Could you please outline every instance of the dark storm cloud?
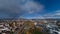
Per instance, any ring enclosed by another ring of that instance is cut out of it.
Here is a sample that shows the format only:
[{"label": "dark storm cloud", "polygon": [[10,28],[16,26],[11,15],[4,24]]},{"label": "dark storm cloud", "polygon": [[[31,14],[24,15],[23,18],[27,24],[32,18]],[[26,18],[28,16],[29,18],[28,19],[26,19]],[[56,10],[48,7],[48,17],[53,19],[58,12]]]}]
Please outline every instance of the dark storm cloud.
[{"label": "dark storm cloud", "polygon": [[[9,18],[12,17],[12,18],[19,17],[25,14],[25,12],[30,13],[38,12],[42,10],[44,8],[43,5],[33,2],[33,0],[0,0],[0,14],[2,11],[2,15],[3,13],[9,16]],[[4,16],[4,15],[3,14],[3,16]]]},{"label": "dark storm cloud", "polygon": [[[9,16],[10,17],[8,18],[13,17],[11,18],[18,17],[18,15],[22,15],[22,12],[20,6],[19,0],[0,0],[0,13],[5,14]],[[2,16],[3,17],[4,17],[4,15]],[[1,16],[0,16],[0,17],[1,17]]]}]

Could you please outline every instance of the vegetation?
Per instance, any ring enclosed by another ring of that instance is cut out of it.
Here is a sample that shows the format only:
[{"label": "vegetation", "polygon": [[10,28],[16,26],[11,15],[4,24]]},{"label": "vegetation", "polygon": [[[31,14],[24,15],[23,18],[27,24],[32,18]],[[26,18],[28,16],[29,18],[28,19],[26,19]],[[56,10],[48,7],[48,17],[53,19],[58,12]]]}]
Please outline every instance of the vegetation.
[{"label": "vegetation", "polygon": [[33,34],[42,34],[42,32],[36,29],[30,29],[30,33]]},{"label": "vegetation", "polygon": [[26,21],[24,25],[26,26],[24,27],[29,27],[27,29],[23,30],[23,33],[26,34],[42,34],[42,32],[35,27],[34,22],[28,21]]}]

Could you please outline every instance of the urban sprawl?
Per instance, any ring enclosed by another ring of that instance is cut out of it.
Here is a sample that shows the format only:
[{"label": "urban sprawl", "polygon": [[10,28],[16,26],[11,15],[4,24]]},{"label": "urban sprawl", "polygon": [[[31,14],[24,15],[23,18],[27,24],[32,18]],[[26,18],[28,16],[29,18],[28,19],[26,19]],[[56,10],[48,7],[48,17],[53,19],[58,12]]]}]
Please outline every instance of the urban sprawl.
[{"label": "urban sprawl", "polygon": [[60,34],[60,20],[58,19],[20,19],[12,20],[4,19],[0,19],[0,34]]}]

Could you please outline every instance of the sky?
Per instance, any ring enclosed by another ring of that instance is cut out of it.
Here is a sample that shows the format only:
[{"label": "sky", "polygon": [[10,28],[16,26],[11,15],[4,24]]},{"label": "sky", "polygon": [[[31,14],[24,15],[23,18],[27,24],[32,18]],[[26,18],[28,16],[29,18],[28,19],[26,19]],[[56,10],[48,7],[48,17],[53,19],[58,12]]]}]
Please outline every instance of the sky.
[{"label": "sky", "polygon": [[60,18],[60,0],[0,0],[0,19],[3,18],[13,18],[13,19],[17,18],[21,18],[34,19],[39,19],[52,18]]}]

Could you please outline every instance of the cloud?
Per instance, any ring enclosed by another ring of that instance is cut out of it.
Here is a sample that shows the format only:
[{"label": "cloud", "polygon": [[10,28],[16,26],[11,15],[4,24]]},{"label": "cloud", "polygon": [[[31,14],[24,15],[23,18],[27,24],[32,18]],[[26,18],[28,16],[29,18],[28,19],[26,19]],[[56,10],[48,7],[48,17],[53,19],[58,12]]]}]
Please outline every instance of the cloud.
[{"label": "cloud", "polygon": [[42,16],[37,16],[35,17],[33,18],[35,19],[46,19]]},{"label": "cloud", "polygon": [[44,7],[44,6],[35,2],[31,1],[27,1],[23,6],[22,4],[22,9],[28,12],[28,13],[32,13],[42,11]]},{"label": "cloud", "polygon": [[58,10],[51,13],[47,14],[44,15],[45,18],[60,18],[60,10]]},{"label": "cloud", "polygon": [[[42,15],[38,15],[31,17],[26,17],[29,19],[47,19],[51,18],[54,19],[52,18],[57,19],[58,18],[59,20],[60,16],[60,10],[59,10],[46,14]],[[23,18],[24,18],[24,17],[23,16]]]},{"label": "cloud", "polygon": [[45,19],[45,17],[41,16],[37,16],[25,17],[22,16],[22,18],[31,19]]},{"label": "cloud", "polygon": [[[12,17],[15,17],[16,14],[20,13],[18,11],[20,11],[20,8],[18,7],[18,2],[16,0],[0,0],[0,14],[2,12],[2,14],[7,13],[5,15],[8,15],[9,14],[10,17],[12,16]],[[2,17],[4,17],[4,15]],[[17,13],[18,12],[18,13]],[[15,15],[14,14],[15,14]],[[1,15],[0,16],[1,16]],[[14,15],[14,16],[13,15]],[[7,18],[8,18],[8,17]]]},{"label": "cloud", "polygon": [[10,16],[8,17],[14,17],[12,18],[17,17],[24,15],[26,11],[26,13],[31,13],[29,14],[36,12],[42,11],[44,7],[43,5],[37,3],[32,0],[0,0],[0,12],[6,13],[6,14]]}]

